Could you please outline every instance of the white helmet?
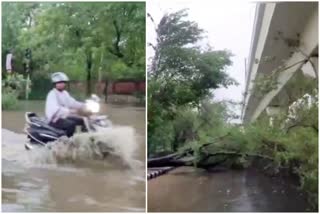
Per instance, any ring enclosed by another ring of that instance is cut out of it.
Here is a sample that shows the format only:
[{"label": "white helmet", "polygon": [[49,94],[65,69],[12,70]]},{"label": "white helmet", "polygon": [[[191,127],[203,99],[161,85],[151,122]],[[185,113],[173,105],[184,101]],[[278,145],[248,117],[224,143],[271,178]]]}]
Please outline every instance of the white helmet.
[{"label": "white helmet", "polygon": [[64,73],[62,72],[56,72],[51,75],[51,79],[53,83],[64,82],[68,82],[69,80],[68,76]]}]

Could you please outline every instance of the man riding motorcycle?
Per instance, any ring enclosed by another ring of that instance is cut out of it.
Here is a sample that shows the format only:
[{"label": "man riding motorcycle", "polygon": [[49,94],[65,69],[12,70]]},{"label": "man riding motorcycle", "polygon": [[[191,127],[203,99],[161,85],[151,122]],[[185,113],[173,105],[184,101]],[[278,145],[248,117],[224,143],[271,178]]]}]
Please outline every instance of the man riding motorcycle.
[{"label": "man riding motorcycle", "polygon": [[56,128],[61,129],[65,131],[67,136],[70,137],[73,135],[77,126],[82,126],[82,131],[86,131],[86,127],[82,118],[78,116],[79,112],[85,112],[85,103],[76,100],[65,90],[66,84],[69,80],[68,76],[62,72],[56,72],[51,75],[51,79],[53,84],[54,84],[54,88],[49,92],[46,99],[45,114],[48,120],[50,125]]}]

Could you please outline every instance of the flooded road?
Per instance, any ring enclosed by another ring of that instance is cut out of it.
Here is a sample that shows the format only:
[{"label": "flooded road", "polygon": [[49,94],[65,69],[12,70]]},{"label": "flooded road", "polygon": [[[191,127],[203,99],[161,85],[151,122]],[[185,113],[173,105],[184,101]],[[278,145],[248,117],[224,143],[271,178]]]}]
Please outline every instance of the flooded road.
[{"label": "flooded road", "polygon": [[233,170],[210,173],[199,169],[194,169],[191,167],[181,167],[172,171],[165,175],[152,179],[148,181],[148,211],[151,212],[280,212],[284,211],[289,212],[299,212],[307,210],[307,204],[306,197],[297,191],[295,187],[288,182],[282,179],[268,177],[254,170],[247,170],[237,171]]},{"label": "flooded road", "polygon": [[10,212],[29,211],[39,211],[43,212],[50,211],[96,212],[119,211],[132,212],[136,211],[143,212],[145,208],[145,113],[145,109],[141,107],[109,105],[103,107],[102,112],[108,115],[115,125],[130,126],[134,128],[136,135],[137,150],[133,158],[141,163],[140,167],[130,168],[89,160],[83,163],[65,163],[61,164],[37,162],[34,158],[34,154],[27,152],[24,148],[24,144],[26,137],[22,132],[24,125],[24,115],[25,111],[32,111],[42,115],[44,110],[44,102],[34,101],[22,102],[21,110],[17,111],[2,111],[2,211]]}]

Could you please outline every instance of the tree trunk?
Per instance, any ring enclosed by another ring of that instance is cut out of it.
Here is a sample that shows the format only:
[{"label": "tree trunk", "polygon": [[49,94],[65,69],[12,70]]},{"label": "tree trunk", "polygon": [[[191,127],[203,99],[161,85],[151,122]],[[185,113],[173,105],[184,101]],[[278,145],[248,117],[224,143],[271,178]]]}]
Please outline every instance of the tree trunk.
[{"label": "tree trunk", "polygon": [[108,89],[109,81],[107,78],[105,81],[104,96],[105,94],[105,103],[109,102],[108,101]]},{"label": "tree trunk", "polygon": [[[205,168],[214,167],[219,165],[225,162],[227,159],[240,156],[248,156],[250,157],[274,161],[272,157],[264,155],[258,154],[243,153],[239,152],[227,151],[220,151],[218,152],[209,154],[200,161],[197,162],[197,166],[201,168]],[[193,156],[189,157],[181,157],[184,155],[180,155],[176,153],[174,153],[163,157],[148,159],[148,167],[162,167],[175,166],[173,167],[182,166],[189,166],[193,165],[194,158]],[[210,157],[216,157],[219,156],[221,157],[224,156],[224,158],[214,161],[216,162],[207,163],[207,159]]]},{"label": "tree trunk", "polygon": [[102,72],[103,66],[104,56],[104,52],[102,51],[100,59],[100,64],[98,72],[98,78],[99,84],[101,82],[102,78]]},{"label": "tree trunk", "polygon": [[[209,153],[207,152],[205,157],[197,161],[197,167],[203,168],[214,167],[223,163],[230,158],[242,156],[264,159],[273,161],[274,159],[269,156],[261,154],[247,153],[243,153],[239,151],[218,151],[213,153]],[[174,153],[161,157],[148,159],[148,164],[147,162],[148,167],[154,167],[177,166],[188,166],[192,165],[195,159],[194,152],[191,148],[186,150],[182,153]],[[212,145],[212,142],[216,142],[222,140],[230,135],[230,132],[224,135],[213,139],[209,142],[201,145],[198,149],[203,151],[206,147]],[[211,157],[222,157],[226,157],[211,163],[207,163],[207,160]]]},{"label": "tree trunk", "polygon": [[91,77],[92,61],[92,53],[90,50],[87,54],[87,61],[86,59],[87,67],[87,95],[90,96],[91,92]]}]

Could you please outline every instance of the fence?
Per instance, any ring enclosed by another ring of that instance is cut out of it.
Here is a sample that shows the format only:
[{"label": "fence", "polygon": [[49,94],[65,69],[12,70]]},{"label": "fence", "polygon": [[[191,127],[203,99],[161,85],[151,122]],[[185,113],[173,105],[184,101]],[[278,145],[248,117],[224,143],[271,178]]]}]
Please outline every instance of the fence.
[{"label": "fence", "polygon": [[[95,93],[100,96],[121,95],[144,96],[146,89],[145,81],[122,80],[122,81],[109,82],[106,91],[106,82],[100,82],[92,81],[91,84],[92,93]],[[40,81],[33,81],[32,84],[32,91],[31,89],[30,99],[45,99],[46,95],[53,88],[52,83],[48,80],[42,80]],[[68,85],[68,89],[74,97],[83,98],[86,96],[87,88],[87,81],[71,81]]]}]

